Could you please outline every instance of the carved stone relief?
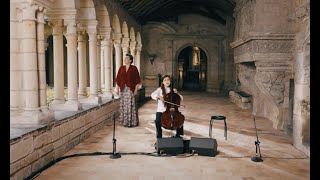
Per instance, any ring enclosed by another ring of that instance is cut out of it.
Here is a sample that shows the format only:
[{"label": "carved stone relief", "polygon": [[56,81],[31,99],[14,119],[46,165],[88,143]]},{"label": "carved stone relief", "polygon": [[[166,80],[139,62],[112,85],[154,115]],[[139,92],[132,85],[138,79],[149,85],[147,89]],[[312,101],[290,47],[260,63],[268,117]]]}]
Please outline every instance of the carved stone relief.
[{"label": "carved stone relief", "polygon": [[293,41],[291,40],[254,40],[256,41],[251,41],[253,50],[253,52],[260,53],[288,53],[292,52],[293,45]]},{"label": "carved stone relief", "polygon": [[262,92],[268,96],[272,98],[276,105],[280,105],[284,102],[285,94],[288,94],[286,90],[286,85],[288,77],[287,77],[285,72],[283,71],[260,71],[258,69],[255,77],[255,81],[257,85]]},{"label": "carved stone relief", "polygon": [[294,45],[292,40],[280,40],[282,39],[276,40],[269,40],[265,39],[267,40],[254,40],[248,41],[248,42],[234,48],[234,55],[237,56],[246,53],[291,53]]}]

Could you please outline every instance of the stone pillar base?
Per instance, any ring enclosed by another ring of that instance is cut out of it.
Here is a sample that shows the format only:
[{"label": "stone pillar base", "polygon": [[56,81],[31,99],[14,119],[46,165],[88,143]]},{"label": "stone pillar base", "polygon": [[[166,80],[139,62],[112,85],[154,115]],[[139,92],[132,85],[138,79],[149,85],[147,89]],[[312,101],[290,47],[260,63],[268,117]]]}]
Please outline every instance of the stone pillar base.
[{"label": "stone pillar base", "polygon": [[72,100],[68,100],[63,106],[63,108],[67,111],[75,111],[82,110],[82,106],[80,102],[77,100],[76,101]]},{"label": "stone pillar base", "polygon": [[44,113],[40,111],[24,111],[17,113],[18,112],[12,113],[10,111],[10,124],[36,124],[38,125],[43,124],[47,124],[54,120],[54,116],[53,112],[49,111],[48,111],[45,113]]},{"label": "stone pillar base", "polygon": [[77,111],[82,110],[82,106],[79,101],[78,103],[72,102],[68,102],[68,101],[64,104],[54,104],[50,105],[50,110],[53,111]]},{"label": "stone pillar base", "polygon": [[78,97],[78,99],[82,99],[89,98],[85,95],[83,95],[79,94]]},{"label": "stone pillar base", "polygon": [[80,103],[91,104],[100,104],[102,103],[102,99],[101,96],[90,96],[87,98],[83,99],[79,99]]},{"label": "stone pillar base", "polygon": [[64,104],[65,102],[65,100],[63,100],[57,99],[59,100],[56,99],[52,101],[51,105],[60,104]]},{"label": "stone pillar base", "polygon": [[113,94],[109,91],[108,93],[107,91],[103,93],[102,96],[104,98],[108,99],[112,99],[113,98]]}]

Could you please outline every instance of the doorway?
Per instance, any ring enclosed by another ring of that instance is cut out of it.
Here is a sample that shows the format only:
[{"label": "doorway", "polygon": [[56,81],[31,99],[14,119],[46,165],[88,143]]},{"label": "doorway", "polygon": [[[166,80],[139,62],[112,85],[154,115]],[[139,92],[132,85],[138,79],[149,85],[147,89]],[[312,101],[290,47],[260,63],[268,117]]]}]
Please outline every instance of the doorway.
[{"label": "doorway", "polygon": [[207,57],[205,53],[200,47],[194,46],[188,46],[182,50],[178,56],[178,64],[179,78],[178,80],[179,84],[178,88],[183,90],[194,91],[205,91],[206,89],[206,73],[207,61]]}]

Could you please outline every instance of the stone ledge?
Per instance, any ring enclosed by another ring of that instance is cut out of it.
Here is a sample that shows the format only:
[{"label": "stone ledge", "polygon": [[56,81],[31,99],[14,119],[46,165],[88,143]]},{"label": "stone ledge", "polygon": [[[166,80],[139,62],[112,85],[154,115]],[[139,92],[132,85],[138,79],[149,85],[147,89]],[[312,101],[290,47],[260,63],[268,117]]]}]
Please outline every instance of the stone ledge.
[{"label": "stone ledge", "polygon": [[[68,116],[61,116],[54,121],[46,125],[37,126],[33,129],[30,127],[26,127],[29,131],[17,137],[11,138],[10,143],[10,179],[23,179],[29,176],[33,173],[52,161],[62,156],[72,148],[107,124],[112,122],[113,118],[113,114],[115,111],[116,117],[120,116],[118,111],[120,102],[120,100],[112,100],[99,105],[85,107],[86,109],[72,114]],[[93,114],[98,114],[94,116]]]},{"label": "stone ledge", "polygon": [[244,109],[251,109],[252,107],[252,96],[246,93],[247,92],[239,91],[229,91],[229,96],[231,101],[241,108]]}]

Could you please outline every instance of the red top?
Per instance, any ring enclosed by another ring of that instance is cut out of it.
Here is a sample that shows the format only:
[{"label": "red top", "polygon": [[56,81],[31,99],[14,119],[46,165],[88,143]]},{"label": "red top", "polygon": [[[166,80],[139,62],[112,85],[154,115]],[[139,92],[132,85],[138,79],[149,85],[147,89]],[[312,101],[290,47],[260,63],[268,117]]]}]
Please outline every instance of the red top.
[{"label": "red top", "polygon": [[140,76],[138,70],[136,66],[132,65],[130,65],[127,72],[126,71],[126,66],[124,65],[120,67],[117,74],[116,81],[116,82],[122,92],[125,86],[125,85],[130,88],[130,89],[133,93],[135,89],[135,86],[141,82]]}]

